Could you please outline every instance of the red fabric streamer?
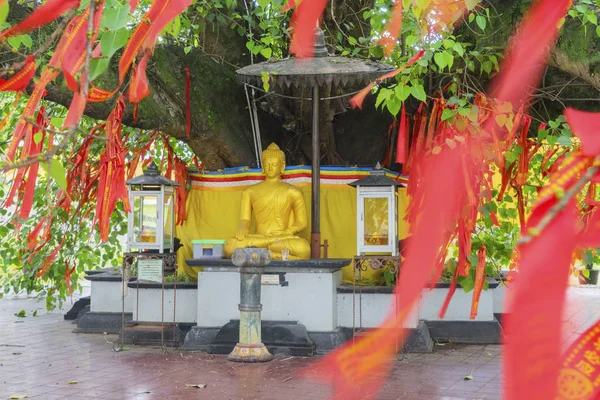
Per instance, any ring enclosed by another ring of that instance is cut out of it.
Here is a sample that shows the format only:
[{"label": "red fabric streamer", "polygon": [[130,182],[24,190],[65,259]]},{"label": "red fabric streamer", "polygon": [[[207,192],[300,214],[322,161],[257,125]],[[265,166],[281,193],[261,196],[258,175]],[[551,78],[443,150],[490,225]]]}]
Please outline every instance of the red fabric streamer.
[{"label": "red fabric streamer", "polygon": [[582,154],[585,156],[594,156],[600,154],[600,140],[598,140],[598,126],[600,126],[600,113],[595,113],[576,110],[571,108],[567,108],[564,113],[565,116],[571,128],[582,141]]},{"label": "red fabric streamer", "polygon": [[437,281],[442,272],[441,268],[435,271],[422,266],[434,266],[438,258],[438,251],[448,236],[443,233],[452,229],[464,189],[464,180],[460,178],[459,170],[461,163],[460,150],[444,148],[436,157],[429,157],[423,164],[423,170],[427,178],[417,189],[417,196],[423,200],[419,215],[413,222],[414,228],[395,292],[397,302],[400,306],[397,314],[394,306],[380,328],[376,329],[367,337],[348,342],[318,362],[315,371],[315,379],[331,382],[335,387],[334,399],[359,399],[378,390],[389,372],[391,364],[394,360],[396,338],[401,338],[402,332],[395,326],[402,326],[408,314],[419,298],[422,289],[431,279]]},{"label": "red fabric streamer", "polygon": [[43,95],[44,95],[46,86],[58,75],[58,72],[47,68],[42,74],[29,98],[27,103],[13,132],[13,136],[6,153],[6,157],[8,161],[13,161],[14,159],[17,148],[26,131],[30,125],[25,119],[32,118]]},{"label": "red fabric streamer", "polygon": [[403,2],[400,0],[395,2],[390,19],[387,24],[385,30],[390,36],[385,36],[379,40],[378,44],[383,47],[384,52],[384,56],[389,56],[395,47],[397,39],[401,32],[402,25],[403,9]]},{"label": "red fabric streamer", "polygon": [[144,98],[150,94],[150,90],[148,84],[146,76],[146,69],[151,53],[147,48],[145,53],[134,70],[132,79],[131,83],[129,87],[129,101],[132,103],[138,103]]},{"label": "red fabric streamer", "polygon": [[184,69],[186,76],[186,86],[185,84],[186,92],[186,137],[189,137],[191,132],[191,79],[189,67]]},{"label": "red fabric streamer", "polygon": [[[61,63],[63,74],[68,87],[71,91],[75,92],[79,90],[75,76],[82,68],[85,61],[86,54],[88,23],[90,10],[88,6],[81,16],[74,18],[75,24],[72,31],[64,33],[69,37]],[[95,9],[93,27],[92,43],[95,41],[103,14],[104,6],[104,2],[100,2]]]},{"label": "red fabric streamer", "polygon": [[315,30],[318,22],[326,7],[327,0],[310,0],[308,1],[302,1],[295,9],[293,17],[295,21],[294,31],[290,48],[290,52],[300,58],[312,57],[314,53]]},{"label": "red fabric streamer", "polygon": [[508,400],[517,399],[544,400],[556,398],[556,385],[560,364],[561,330],[562,311],[566,292],[571,257],[576,245],[575,236],[577,223],[575,206],[572,201],[564,211],[560,212],[546,229],[545,233],[526,245],[519,248],[520,258],[519,279],[515,282],[514,291],[507,320],[506,332],[508,339],[504,356],[505,386],[505,395]]},{"label": "red fabric streamer", "polygon": [[438,318],[442,319],[444,318],[447,311],[452,298],[456,290],[457,284],[457,280],[459,269],[458,265],[454,272],[452,280],[451,280],[449,289],[443,304],[438,314]]},{"label": "red fabric streamer", "polygon": [[572,400],[574,389],[579,396],[578,398],[584,400],[600,399],[600,387],[597,383],[600,379],[600,370],[597,365],[600,365],[600,321],[598,321],[578,338],[570,347],[566,353],[562,356],[562,365],[558,379],[558,394],[555,400]]},{"label": "red fabric streamer", "polygon": [[524,185],[527,183],[527,179],[529,170],[529,154],[530,146],[529,142],[527,138],[528,132],[531,124],[532,118],[526,114],[523,118],[523,124],[519,140],[522,150],[519,156],[518,167],[515,182],[518,185]]},{"label": "red fabric streamer", "polygon": [[96,213],[94,218],[93,225],[98,222],[102,242],[108,240],[110,216],[114,210],[118,199],[123,201],[125,211],[129,212],[130,208],[124,176],[125,176],[125,163],[124,158],[127,151],[124,147],[121,140],[121,121],[124,108],[124,102],[122,97],[119,99],[115,108],[108,117],[105,128],[107,141],[106,149],[100,159],[100,173],[98,185],[98,193]]},{"label": "red fabric streamer", "polygon": [[474,287],[473,292],[472,302],[470,316],[471,321],[476,318],[478,311],[479,301],[481,293],[483,289],[486,277],[485,271],[486,257],[486,248],[483,244],[478,251],[478,264],[476,270],[476,275]]},{"label": "red fabric streamer", "polygon": [[420,59],[424,55],[424,51],[421,51],[414,56],[403,66],[396,70],[381,76],[376,81],[371,83],[357,94],[351,98],[349,102],[353,108],[357,108],[362,109],[362,105],[364,100],[366,96],[370,93],[371,89],[384,80],[388,79],[397,75]]},{"label": "red fabric streamer", "polygon": [[139,1],[140,0],[129,0],[130,12],[131,14],[137,8]]},{"label": "red fabric streamer", "polygon": [[27,88],[31,80],[35,74],[36,67],[36,63],[33,55],[29,55],[26,60],[25,66],[18,72],[9,79],[7,80],[0,78],[0,92],[7,91],[21,91]]},{"label": "red fabric streamer", "polygon": [[408,154],[408,133],[409,129],[406,114],[406,107],[404,106],[402,107],[400,124],[398,135],[396,151],[396,157],[395,162],[398,164],[405,164],[407,160]]},{"label": "red fabric streamer", "polygon": [[498,75],[494,80],[490,91],[491,97],[495,97],[503,101],[510,101],[515,107],[525,103],[524,99],[530,98],[530,86],[524,85],[525,81],[536,85],[544,68],[549,51],[558,34],[559,21],[565,16],[571,4],[571,0],[536,0],[517,29],[518,35],[513,41],[507,52],[508,56],[502,64]]},{"label": "red fabric streamer", "polygon": [[47,258],[45,258],[40,267],[36,273],[37,278],[42,277],[49,271],[49,270],[52,264],[58,253],[64,244],[65,240],[65,238],[63,238],[61,242]]},{"label": "red fabric streamer", "polygon": [[66,11],[77,6],[79,4],[79,0],[48,0],[22,21],[18,24],[0,33],[0,39],[19,34],[23,34],[39,27],[46,25],[56,19]]}]

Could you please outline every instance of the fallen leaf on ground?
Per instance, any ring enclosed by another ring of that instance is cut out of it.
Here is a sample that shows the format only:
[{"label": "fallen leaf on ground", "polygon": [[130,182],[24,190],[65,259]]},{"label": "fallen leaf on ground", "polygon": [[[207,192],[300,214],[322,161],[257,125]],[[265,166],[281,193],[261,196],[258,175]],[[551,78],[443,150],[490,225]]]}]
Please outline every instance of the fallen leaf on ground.
[{"label": "fallen leaf on ground", "polygon": [[69,381],[68,384],[73,385],[78,383],[78,381]]},{"label": "fallen leaf on ground", "polygon": [[8,399],[13,400],[15,400],[24,399],[28,397],[27,395],[13,395]]},{"label": "fallen leaf on ground", "polygon": [[474,377],[472,375],[468,375],[463,378],[465,381],[470,380],[474,380]]},{"label": "fallen leaf on ground", "polygon": [[205,388],[208,385],[204,384],[185,384],[186,387]]}]

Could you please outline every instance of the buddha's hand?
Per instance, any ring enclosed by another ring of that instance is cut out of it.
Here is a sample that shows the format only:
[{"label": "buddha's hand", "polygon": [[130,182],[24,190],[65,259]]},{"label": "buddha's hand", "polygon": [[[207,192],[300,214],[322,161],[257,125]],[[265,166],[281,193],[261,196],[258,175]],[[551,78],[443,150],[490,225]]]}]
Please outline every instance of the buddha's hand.
[{"label": "buddha's hand", "polygon": [[241,241],[245,240],[247,235],[248,235],[249,231],[248,229],[244,227],[240,227],[237,232],[236,235],[236,239],[240,241]]},{"label": "buddha's hand", "polygon": [[293,230],[291,229],[283,229],[285,230],[281,230],[270,233],[275,236],[295,236],[295,234]]}]

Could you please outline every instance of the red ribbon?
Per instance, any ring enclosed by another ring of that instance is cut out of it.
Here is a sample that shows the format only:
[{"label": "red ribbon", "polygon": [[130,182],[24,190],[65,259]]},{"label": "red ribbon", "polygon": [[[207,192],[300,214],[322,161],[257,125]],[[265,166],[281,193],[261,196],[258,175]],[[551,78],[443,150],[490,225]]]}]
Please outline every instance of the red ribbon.
[{"label": "red ribbon", "polygon": [[57,18],[66,11],[77,6],[80,1],[78,0],[48,0],[22,21],[18,24],[0,33],[0,39],[18,34],[22,34],[31,31],[36,28],[48,24]]},{"label": "red ribbon", "polygon": [[31,80],[35,74],[36,67],[36,63],[33,55],[29,55],[26,60],[26,64],[22,69],[9,79],[7,80],[0,78],[0,92],[5,91],[21,91],[27,88]]}]

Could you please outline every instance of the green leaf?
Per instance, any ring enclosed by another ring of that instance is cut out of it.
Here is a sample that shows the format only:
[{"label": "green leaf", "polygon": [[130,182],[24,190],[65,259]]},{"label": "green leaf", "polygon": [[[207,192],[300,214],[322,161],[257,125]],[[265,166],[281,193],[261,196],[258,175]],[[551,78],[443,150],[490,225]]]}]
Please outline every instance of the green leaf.
[{"label": "green leaf", "polygon": [[458,277],[457,279],[457,283],[459,283],[465,292],[466,293],[470,292],[473,289],[474,285],[474,281],[470,276],[468,277]]},{"label": "green leaf", "polygon": [[445,50],[442,54],[444,58],[445,62],[448,67],[448,69],[451,69],[453,65],[454,61],[454,58],[450,52],[446,51]]},{"label": "green leaf", "polygon": [[26,313],[25,310],[20,310],[19,312],[14,314],[16,316],[20,318],[22,318],[26,317]]},{"label": "green leaf", "polygon": [[407,46],[411,46],[415,45],[418,41],[418,37],[414,35],[408,35],[405,41]]},{"label": "green leaf", "polygon": [[7,0],[0,4],[0,25],[4,24],[5,20],[6,21],[9,11],[9,4],[8,0]]},{"label": "green leaf", "polygon": [[391,96],[386,105],[390,113],[394,116],[396,116],[400,110],[400,109],[402,105],[402,101],[396,96]]},{"label": "green leaf", "polygon": [[13,49],[17,49],[20,47],[21,43],[21,37],[23,36],[12,36],[7,38],[7,41],[9,44]]},{"label": "green leaf", "polygon": [[409,86],[405,85],[397,85],[395,89],[395,92],[399,99],[404,102],[410,95],[411,93],[411,89]]},{"label": "green leaf", "polygon": [[573,144],[570,138],[566,136],[561,136],[557,139],[556,143],[563,146],[567,146],[568,147],[573,145]]},{"label": "green leaf", "polygon": [[425,102],[426,100],[426,94],[422,85],[411,86],[411,92],[412,96],[421,101]]},{"label": "green leaf", "polygon": [[462,57],[464,54],[464,49],[462,45],[458,42],[456,42],[453,47],[453,50]]},{"label": "green leaf", "polygon": [[447,108],[443,111],[441,118],[442,121],[445,121],[453,117],[454,115],[453,109]]},{"label": "green leaf", "polygon": [[506,151],[505,154],[506,160],[510,163],[511,163],[517,160],[518,156],[519,155],[514,152],[510,151]]},{"label": "green leaf", "polygon": [[584,270],[581,270],[581,274],[587,279],[589,279],[590,274],[590,270],[586,269],[582,269]]},{"label": "green leaf", "polygon": [[181,27],[181,19],[179,15],[177,15],[168,25],[168,31],[171,35],[172,37],[177,38],[179,34]]},{"label": "green leaf", "polygon": [[56,182],[61,189],[66,190],[67,186],[66,177],[66,171],[60,160],[53,158],[50,163],[50,165],[48,168],[48,163],[44,163],[45,167],[49,174]]},{"label": "green leaf", "polygon": [[270,48],[265,48],[260,51],[261,55],[267,59],[270,59],[272,55],[272,49]]},{"label": "green leaf", "polygon": [[43,135],[42,132],[37,132],[33,135],[33,139],[35,144],[39,144],[42,139]]},{"label": "green leaf", "polygon": [[263,85],[264,90],[267,92],[269,91],[270,87],[270,77],[268,73],[264,72],[262,72],[261,77]]},{"label": "green leaf", "polygon": [[113,31],[108,31],[102,35],[100,43],[102,55],[109,59],[110,59],[115,52],[122,47],[125,46],[129,38],[129,30],[125,28],[121,28],[121,29]]},{"label": "green leaf", "polygon": [[472,10],[478,5],[479,1],[480,0],[465,0],[465,4],[468,10],[470,11]]},{"label": "green leaf", "polygon": [[103,16],[102,21],[102,27],[107,29],[110,31],[117,30],[126,26],[129,17],[130,9],[129,4],[124,5],[119,7],[106,9]]},{"label": "green leaf", "polygon": [[[105,71],[109,65],[109,59],[107,58],[97,58],[99,59],[94,59],[90,60],[90,80],[93,81]],[[56,125],[57,127],[60,125]]]},{"label": "green leaf", "polygon": [[484,31],[485,31],[487,25],[487,21],[485,17],[481,15],[478,15],[475,19],[477,24],[483,32]]},{"label": "green leaf", "polygon": [[26,34],[20,36],[21,42],[26,48],[31,49],[32,45],[32,39],[30,35]]},{"label": "green leaf", "polygon": [[474,377],[472,375],[468,375],[463,378],[465,380],[474,380]]},{"label": "green leaf", "polygon": [[393,93],[393,91],[389,89],[385,88],[383,88],[379,91],[375,106],[376,108],[380,108],[379,107],[383,101],[387,101]]},{"label": "green leaf", "polygon": [[437,66],[442,70],[447,66],[446,58],[444,57],[442,53],[439,52],[434,54],[434,60]]}]

